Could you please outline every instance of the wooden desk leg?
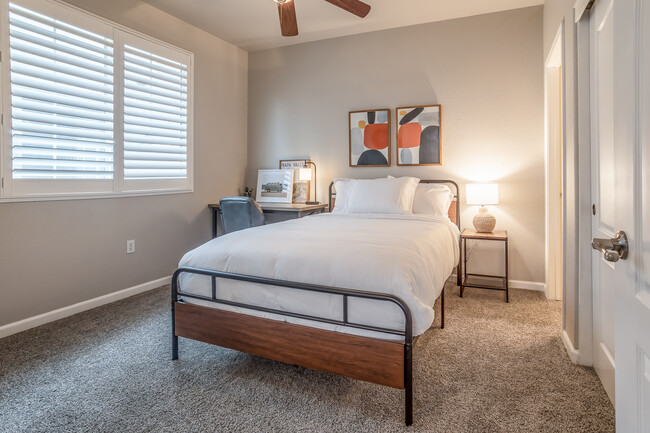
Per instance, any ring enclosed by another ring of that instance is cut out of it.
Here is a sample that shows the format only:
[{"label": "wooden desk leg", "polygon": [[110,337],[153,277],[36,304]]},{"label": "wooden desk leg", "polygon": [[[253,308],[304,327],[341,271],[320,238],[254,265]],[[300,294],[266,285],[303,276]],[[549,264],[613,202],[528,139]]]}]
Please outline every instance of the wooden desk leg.
[{"label": "wooden desk leg", "polygon": [[216,212],[214,209],[210,209],[212,210],[212,238],[215,238],[216,236],[217,224]]},{"label": "wooden desk leg", "polygon": [[217,237],[218,229],[218,220],[220,213],[221,212],[217,209],[212,208],[212,237],[213,239]]},{"label": "wooden desk leg", "polygon": [[508,269],[508,263],[509,259],[508,252],[508,240],[506,237],[505,244],[505,279],[506,299],[507,304],[509,301],[509,285],[508,278],[509,280]]}]

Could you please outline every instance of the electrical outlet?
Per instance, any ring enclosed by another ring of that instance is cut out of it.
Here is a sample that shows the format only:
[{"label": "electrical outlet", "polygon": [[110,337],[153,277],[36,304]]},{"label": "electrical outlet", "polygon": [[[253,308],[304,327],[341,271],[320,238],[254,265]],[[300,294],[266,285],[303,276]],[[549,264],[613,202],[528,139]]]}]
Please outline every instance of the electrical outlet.
[{"label": "electrical outlet", "polygon": [[135,252],[135,240],[127,240],[127,244],[126,251],[127,254],[130,254]]}]

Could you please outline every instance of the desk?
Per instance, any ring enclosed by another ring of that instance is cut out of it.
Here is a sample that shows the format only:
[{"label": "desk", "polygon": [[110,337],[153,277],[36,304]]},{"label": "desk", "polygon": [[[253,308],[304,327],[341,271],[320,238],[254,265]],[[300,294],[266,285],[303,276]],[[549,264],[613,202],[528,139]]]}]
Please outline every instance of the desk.
[{"label": "desk", "polygon": [[[310,215],[326,212],[328,208],[328,204],[319,204],[315,205],[309,204],[268,203],[267,203],[258,203],[266,217],[271,217],[269,223],[277,222],[282,220],[299,218]],[[212,212],[212,232],[213,238],[217,236],[217,230],[219,210],[219,203],[216,203],[208,205]]]}]

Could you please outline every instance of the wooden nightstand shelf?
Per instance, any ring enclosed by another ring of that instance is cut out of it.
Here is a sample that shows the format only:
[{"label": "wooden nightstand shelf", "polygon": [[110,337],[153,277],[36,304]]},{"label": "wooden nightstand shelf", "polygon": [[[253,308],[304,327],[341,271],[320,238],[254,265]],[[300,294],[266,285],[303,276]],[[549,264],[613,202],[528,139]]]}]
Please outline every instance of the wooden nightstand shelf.
[{"label": "wooden nightstand shelf", "polygon": [[[485,289],[506,291],[506,302],[509,302],[508,265],[508,236],[507,231],[496,231],[489,233],[480,233],[470,229],[465,229],[461,234],[460,239],[461,255],[460,268],[459,272],[461,275],[459,286],[460,286],[460,297],[463,297],[464,287],[469,287]],[[468,239],[473,240],[500,241],[504,243],[505,263],[505,275],[491,275],[471,273],[467,272],[467,256],[466,252]]]}]

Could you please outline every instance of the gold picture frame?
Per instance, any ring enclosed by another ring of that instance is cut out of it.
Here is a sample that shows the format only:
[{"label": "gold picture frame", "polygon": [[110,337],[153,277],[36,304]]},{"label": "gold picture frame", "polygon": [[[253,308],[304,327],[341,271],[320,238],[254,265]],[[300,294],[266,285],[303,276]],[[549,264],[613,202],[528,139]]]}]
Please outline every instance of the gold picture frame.
[{"label": "gold picture frame", "polygon": [[380,109],[353,111],[349,112],[349,167],[389,167],[391,163],[391,110],[387,108]]},{"label": "gold picture frame", "polygon": [[441,119],[441,104],[423,105],[400,107],[396,108],[396,126],[397,134],[396,157],[398,166],[442,166]]}]

